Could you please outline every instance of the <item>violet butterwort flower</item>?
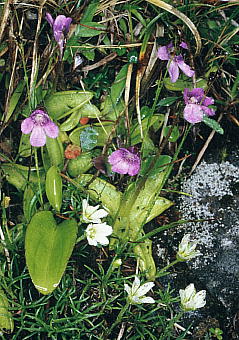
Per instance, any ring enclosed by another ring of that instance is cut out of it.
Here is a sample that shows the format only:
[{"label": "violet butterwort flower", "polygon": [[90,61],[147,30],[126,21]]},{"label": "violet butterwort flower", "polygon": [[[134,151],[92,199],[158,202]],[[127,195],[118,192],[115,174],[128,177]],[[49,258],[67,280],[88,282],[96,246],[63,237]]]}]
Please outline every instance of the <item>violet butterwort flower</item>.
[{"label": "violet butterwort flower", "polygon": [[34,111],[33,111],[31,115],[27,118],[22,121],[21,128],[22,133],[27,134],[31,133],[30,140],[30,144],[33,146],[37,147],[44,146],[46,142],[46,136],[50,137],[51,138],[56,138],[58,135],[59,131],[58,126],[54,123],[53,122],[45,111],[38,109]]},{"label": "violet butterwort flower", "polygon": [[108,160],[112,167],[112,171],[121,174],[128,174],[131,176],[137,175],[140,169],[140,158],[134,147],[131,147],[127,148],[121,148],[113,152],[108,158]]},{"label": "violet butterwort flower", "polygon": [[51,26],[53,30],[54,37],[60,49],[61,57],[63,54],[63,50],[67,33],[69,32],[70,25],[72,21],[72,18],[68,17],[66,17],[63,15],[58,15],[55,20],[52,17],[50,13],[46,13],[46,19]]},{"label": "violet butterwort flower", "polygon": [[209,97],[206,97],[202,88],[194,88],[191,92],[188,88],[184,88],[184,100],[186,105],[184,109],[184,119],[191,123],[198,123],[202,121],[205,114],[207,116],[211,116],[215,115],[215,111],[207,106],[215,104],[214,103],[214,99]]},{"label": "violet butterwort flower", "polygon": [[[190,68],[190,66],[185,63],[183,58],[181,54],[177,56],[176,54],[175,56],[175,50],[173,45],[172,42],[171,43],[165,46],[161,46],[158,50],[158,58],[161,60],[168,60],[167,68],[169,73],[170,78],[172,83],[176,82],[179,77],[179,70],[180,68],[182,72],[189,77],[193,76],[195,72]],[[185,49],[187,49],[187,44],[185,43],[181,43],[180,46]]]}]

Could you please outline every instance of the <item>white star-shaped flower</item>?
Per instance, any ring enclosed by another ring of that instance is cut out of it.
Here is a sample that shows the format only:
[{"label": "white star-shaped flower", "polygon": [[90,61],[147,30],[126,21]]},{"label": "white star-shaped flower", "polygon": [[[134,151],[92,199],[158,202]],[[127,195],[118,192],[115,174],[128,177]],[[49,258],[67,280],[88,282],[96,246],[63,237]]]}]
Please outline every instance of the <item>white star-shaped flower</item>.
[{"label": "white star-shaped flower", "polygon": [[177,255],[176,255],[178,260],[183,261],[185,261],[190,260],[202,254],[197,250],[195,250],[196,246],[197,246],[197,242],[190,242],[190,235],[188,234],[186,234],[181,241],[181,242],[179,245]]},{"label": "white star-shaped flower", "polygon": [[205,296],[206,298],[206,291],[204,290],[202,290],[198,292],[197,293],[193,283],[191,283],[183,290],[184,289],[180,289],[179,292],[181,300],[181,305],[183,310],[185,311],[189,311],[196,310],[196,309],[204,307],[206,303]]},{"label": "white star-shaped flower", "polygon": [[95,206],[93,206],[89,205],[87,200],[85,199],[83,199],[82,203],[82,207],[83,211],[82,216],[83,221],[87,223],[101,223],[101,219],[107,216],[108,214],[108,212],[104,209],[99,209],[99,205]]},{"label": "white star-shaped flower", "polygon": [[131,288],[128,284],[124,284],[124,288],[125,290],[128,294],[128,298],[130,303],[133,304],[151,303],[155,303],[155,300],[151,297],[145,297],[145,295],[154,285],[154,283],[152,282],[148,282],[142,285],[140,285],[140,281],[138,277],[136,276]]},{"label": "white star-shaped flower", "polygon": [[109,240],[108,240],[107,236],[111,235],[113,230],[111,226],[110,226],[105,223],[101,223],[97,224],[89,224],[86,229],[86,235],[89,245],[97,246],[97,244],[102,245],[104,246],[109,244]]}]

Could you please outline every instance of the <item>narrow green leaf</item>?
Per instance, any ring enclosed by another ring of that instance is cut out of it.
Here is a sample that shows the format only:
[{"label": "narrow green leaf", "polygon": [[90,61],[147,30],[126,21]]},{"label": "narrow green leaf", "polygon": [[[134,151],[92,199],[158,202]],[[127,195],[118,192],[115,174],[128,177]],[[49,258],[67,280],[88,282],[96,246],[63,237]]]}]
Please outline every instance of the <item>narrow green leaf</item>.
[{"label": "narrow green leaf", "polygon": [[96,36],[102,33],[106,32],[106,28],[104,25],[93,22],[89,21],[91,22],[85,22],[78,25],[77,26],[75,34],[78,37],[91,37]]},{"label": "narrow green leaf", "polygon": [[62,178],[59,173],[59,171],[57,167],[53,165],[54,166],[51,166],[47,172],[46,177],[46,185],[45,183],[46,194],[49,202],[54,209],[58,212],[60,212],[61,207],[62,203]]},{"label": "narrow green leaf", "polygon": [[0,290],[0,329],[3,330],[7,331],[9,333],[13,332],[14,326],[12,316],[8,309],[9,307],[8,299],[7,298],[3,290],[1,288]]},{"label": "narrow green leaf", "polygon": [[66,220],[58,225],[57,225],[51,212],[47,211],[42,211],[35,214],[27,228],[25,242],[26,263],[32,280],[36,288],[40,292],[45,295],[51,293],[58,285],[61,279],[72,251],[75,244],[77,233],[77,224],[74,219]]},{"label": "narrow green leaf", "polygon": [[93,18],[97,9],[99,2],[98,0],[94,1],[95,0],[91,1],[86,7],[85,10],[81,19],[82,24],[83,23],[87,22],[92,21]]},{"label": "narrow green leaf", "polygon": [[169,106],[173,104],[179,97],[166,97],[168,98],[161,99],[158,103],[157,105],[162,106]]},{"label": "narrow green leaf", "polygon": [[20,143],[18,151],[18,154],[22,157],[30,157],[32,151],[30,141],[30,135],[28,134],[22,134],[21,136]]},{"label": "narrow green leaf", "polygon": [[18,103],[24,89],[25,85],[25,81],[23,80],[21,80],[18,85],[12,96],[10,100],[9,107],[7,113],[7,114],[4,119],[4,123],[7,123],[8,121],[11,117]]},{"label": "narrow green leaf", "polygon": [[[175,141],[179,138],[180,134],[179,130],[177,126],[174,126],[169,137],[169,142],[177,142]],[[170,125],[166,126],[163,130],[163,134],[165,138],[168,134],[168,133],[172,126]]]},{"label": "narrow green leaf", "polygon": [[28,183],[24,191],[23,202],[23,207],[24,217],[25,217],[27,222],[31,222],[30,221],[32,217],[36,212],[37,208],[36,207],[37,201],[38,203],[38,198],[37,194],[33,191],[32,186]]},{"label": "narrow green leaf", "polygon": [[203,122],[218,133],[220,134],[224,134],[224,130],[223,129],[218,122],[206,116],[203,117]]}]

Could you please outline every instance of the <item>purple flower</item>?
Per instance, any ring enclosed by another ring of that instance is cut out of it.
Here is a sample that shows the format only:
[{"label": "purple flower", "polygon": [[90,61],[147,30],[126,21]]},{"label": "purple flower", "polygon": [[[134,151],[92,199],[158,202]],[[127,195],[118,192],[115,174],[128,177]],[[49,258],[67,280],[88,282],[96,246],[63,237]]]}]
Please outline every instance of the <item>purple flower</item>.
[{"label": "purple flower", "polygon": [[53,29],[54,38],[58,44],[59,48],[60,48],[61,56],[63,55],[63,48],[65,43],[65,39],[67,34],[69,31],[70,25],[72,21],[72,18],[61,15],[57,16],[55,20],[52,17],[50,13],[46,13],[46,19]]},{"label": "purple flower", "polygon": [[215,115],[215,111],[207,106],[215,104],[214,103],[214,99],[209,97],[206,97],[202,88],[194,88],[191,92],[188,88],[184,88],[184,100],[186,105],[184,111],[184,119],[191,123],[197,123],[202,121],[204,115],[211,116]]},{"label": "purple flower", "polygon": [[[186,75],[190,77],[194,76],[195,71],[191,70],[190,66],[185,63],[183,58],[181,54],[177,56],[175,54],[175,50],[172,43],[171,43],[165,46],[161,46],[158,50],[158,58],[162,60],[168,60],[167,68],[169,73],[170,78],[172,83],[176,82],[179,77],[179,68]],[[183,43],[180,45],[184,45],[180,47],[186,48],[187,44]]]},{"label": "purple flower", "polygon": [[184,49],[188,49],[188,47],[187,43],[182,41],[179,46]]},{"label": "purple flower", "polygon": [[49,117],[47,113],[42,110],[38,109],[34,111],[31,113],[30,117],[29,117],[22,121],[21,128],[22,133],[27,134],[31,133],[30,140],[30,144],[37,147],[44,146],[46,142],[46,135],[51,138],[56,138],[58,135],[59,131],[58,126],[54,123],[52,121]]},{"label": "purple flower", "polygon": [[113,152],[108,158],[109,163],[112,165],[112,171],[121,174],[127,174],[127,173],[131,176],[137,175],[140,169],[140,158],[134,147],[131,147],[127,149],[125,148],[121,148]]}]

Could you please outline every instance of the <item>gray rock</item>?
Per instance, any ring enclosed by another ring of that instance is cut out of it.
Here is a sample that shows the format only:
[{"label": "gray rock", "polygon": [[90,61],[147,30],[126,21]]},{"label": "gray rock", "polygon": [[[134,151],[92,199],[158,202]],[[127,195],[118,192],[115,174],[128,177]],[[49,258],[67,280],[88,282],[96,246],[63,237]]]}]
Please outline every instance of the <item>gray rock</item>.
[{"label": "gray rock", "polygon": [[190,233],[192,238],[198,241],[198,248],[203,255],[196,258],[188,263],[188,265],[206,288],[227,310],[229,315],[234,313],[238,310],[239,296],[239,197],[238,189],[239,181],[239,168],[228,162],[224,162],[220,164],[214,163],[206,163],[204,160],[197,168],[194,174],[183,183],[182,190],[192,196],[182,196],[180,203],[180,210],[184,219],[206,219],[207,221],[195,223],[190,223],[182,227],[185,233]]}]

